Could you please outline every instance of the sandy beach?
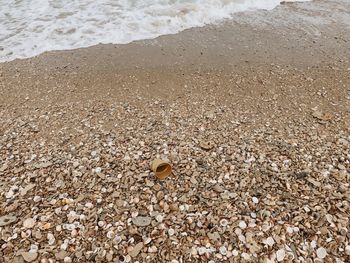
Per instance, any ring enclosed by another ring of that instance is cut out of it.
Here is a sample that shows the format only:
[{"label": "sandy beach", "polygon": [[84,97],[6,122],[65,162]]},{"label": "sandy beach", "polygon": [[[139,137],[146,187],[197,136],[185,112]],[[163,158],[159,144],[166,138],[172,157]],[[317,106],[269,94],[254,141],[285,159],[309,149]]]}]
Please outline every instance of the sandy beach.
[{"label": "sandy beach", "polygon": [[[350,4],[347,0],[285,3],[272,10],[241,13],[221,24],[189,29],[179,33],[122,45],[102,45],[67,51],[51,51],[29,59],[0,63],[0,262],[319,262],[350,262]],[[150,169],[150,161],[160,157],[173,165],[173,174],[161,182]]]}]

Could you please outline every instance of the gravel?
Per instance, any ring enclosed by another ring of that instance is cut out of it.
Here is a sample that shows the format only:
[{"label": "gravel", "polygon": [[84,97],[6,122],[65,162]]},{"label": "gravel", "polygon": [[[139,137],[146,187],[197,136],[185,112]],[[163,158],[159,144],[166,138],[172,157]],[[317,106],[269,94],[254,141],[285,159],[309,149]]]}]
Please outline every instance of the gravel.
[{"label": "gravel", "polygon": [[[217,99],[189,94],[173,101],[157,100],[135,96],[127,102],[119,102],[111,98],[34,107],[23,110],[5,109],[0,112],[0,262],[7,262],[104,262],[283,262],[302,262],[312,259],[328,262],[346,262],[349,257],[350,135],[344,103],[334,110],[323,106],[322,114],[327,111],[333,114],[320,115],[310,108],[303,111],[281,112],[271,117],[278,107],[270,101],[261,101],[249,110],[249,104],[243,109]],[[158,180],[148,166],[155,157],[171,162],[174,173],[165,180]]]}]

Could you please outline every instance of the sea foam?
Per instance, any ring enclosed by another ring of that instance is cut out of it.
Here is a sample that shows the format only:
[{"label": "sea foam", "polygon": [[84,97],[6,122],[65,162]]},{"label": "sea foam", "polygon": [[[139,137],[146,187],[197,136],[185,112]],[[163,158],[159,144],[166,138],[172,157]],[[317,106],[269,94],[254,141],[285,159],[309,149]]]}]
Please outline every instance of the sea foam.
[{"label": "sea foam", "polygon": [[217,23],[237,12],[261,9],[271,10],[280,4],[280,0],[97,0],[72,0],[68,1],[60,0],[53,1],[49,0],[0,0],[0,62],[21,58],[31,57],[50,50],[64,50],[90,46],[101,43],[128,43],[135,40],[148,39],[167,34],[173,34],[188,28],[201,26],[213,23]]}]

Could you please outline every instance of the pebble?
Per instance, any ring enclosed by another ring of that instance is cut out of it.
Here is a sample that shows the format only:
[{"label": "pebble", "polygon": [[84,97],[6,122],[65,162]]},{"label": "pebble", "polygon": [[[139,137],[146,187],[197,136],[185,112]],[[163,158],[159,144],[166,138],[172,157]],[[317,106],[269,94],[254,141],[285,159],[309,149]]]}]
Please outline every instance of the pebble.
[{"label": "pebble", "polygon": [[326,249],[322,247],[320,247],[316,250],[316,254],[318,258],[323,259],[326,257],[327,253]]},{"label": "pebble", "polygon": [[55,253],[55,255],[56,259],[61,260],[63,260],[67,257],[68,253],[68,252],[64,250],[60,250],[59,252]]},{"label": "pebble", "polygon": [[215,191],[219,193],[221,193],[225,191],[224,187],[218,184],[216,184],[216,186],[215,184],[213,188],[214,190]]},{"label": "pebble", "polygon": [[24,196],[31,190],[35,187],[35,184],[28,184],[27,186],[23,188],[20,192],[21,196]]},{"label": "pebble", "polygon": [[36,203],[41,201],[41,197],[39,196],[34,196],[33,201]]},{"label": "pebble", "polygon": [[161,223],[162,222],[164,217],[163,216],[159,214],[159,215],[156,216],[156,221]]},{"label": "pebble", "polygon": [[214,242],[219,241],[220,239],[220,234],[218,232],[214,232],[212,233],[208,233],[207,235],[210,240]]},{"label": "pebble", "polygon": [[226,219],[222,219],[221,221],[220,219],[220,226],[225,227],[228,225],[228,221]]},{"label": "pebble", "polygon": [[271,237],[269,237],[265,240],[265,244],[266,244],[271,247],[275,244],[275,240]]},{"label": "pebble", "polygon": [[241,254],[241,257],[245,260],[250,260],[250,255],[244,252]]},{"label": "pebble", "polygon": [[133,249],[129,254],[131,257],[136,257],[140,252],[143,247],[143,242],[139,242],[139,243],[135,245]]},{"label": "pebble", "polygon": [[35,220],[32,218],[29,218],[25,219],[23,223],[23,227],[28,228],[28,229],[33,228],[35,224]]},{"label": "pebble", "polygon": [[38,255],[38,253],[36,252],[22,252],[21,254],[25,262],[33,262],[37,259]]},{"label": "pebble", "polygon": [[276,258],[278,262],[280,262],[284,260],[286,254],[284,249],[279,249],[276,253]]},{"label": "pebble", "polygon": [[168,230],[168,234],[169,236],[173,236],[175,234],[175,230],[171,228],[169,229]]},{"label": "pebble", "polygon": [[219,248],[219,250],[222,255],[226,255],[227,254],[227,250],[226,247],[222,246]]},{"label": "pebble", "polygon": [[0,219],[0,227],[4,226],[9,225],[17,221],[17,217],[16,216],[6,215],[5,216],[1,216]]},{"label": "pebble", "polygon": [[346,245],[345,247],[345,251],[346,255],[349,255],[350,257],[350,245]]},{"label": "pebble", "polygon": [[135,226],[144,227],[150,225],[151,221],[151,218],[149,217],[145,217],[139,216],[132,219],[133,224],[137,225]]},{"label": "pebble", "polygon": [[204,247],[199,247],[198,250],[198,254],[200,255],[204,255],[207,251],[208,250]]},{"label": "pebble", "polygon": [[247,228],[247,226],[246,222],[242,221],[240,221],[239,226],[242,230],[243,229]]},{"label": "pebble", "polygon": [[52,233],[48,233],[47,235],[48,243],[49,245],[53,245],[55,242],[55,238],[53,234]]}]

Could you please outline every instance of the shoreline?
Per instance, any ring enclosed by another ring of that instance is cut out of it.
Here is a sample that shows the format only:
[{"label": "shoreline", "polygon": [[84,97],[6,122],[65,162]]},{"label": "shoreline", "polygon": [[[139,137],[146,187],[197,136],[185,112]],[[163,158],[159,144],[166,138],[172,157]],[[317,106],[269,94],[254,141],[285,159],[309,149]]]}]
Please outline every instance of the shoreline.
[{"label": "shoreline", "polygon": [[[239,13],[231,20],[226,21],[219,25],[211,25],[201,28],[192,28],[174,35],[162,36],[152,40],[145,40],[123,45],[100,45],[75,50],[47,52],[34,58],[9,62],[0,64],[0,79],[3,87],[0,91],[0,103],[4,105],[17,104],[27,99],[29,104],[44,105],[40,98],[48,96],[46,89],[50,90],[49,98],[59,99],[63,102],[74,97],[66,97],[61,94],[69,94],[73,89],[75,97],[88,99],[93,94],[105,97],[104,93],[111,93],[117,100],[120,95],[119,89],[114,87],[116,82],[133,90],[132,84],[137,84],[139,90],[142,94],[163,95],[162,85],[171,81],[173,90],[180,90],[185,93],[184,86],[193,80],[190,75],[204,79],[205,74],[219,75],[216,81],[230,81],[231,76],[239,77],[235,72],[244,74],[250,70],[267,71],[263,74],[268,74],[269,68],[279,71],[282,67],[285,71],[296,70],[308,70],[310,74],[332,74],[339,72],[346,77],[350,64],[349,57],[350,21],[345,20],[347,2],[341,0],[331,3],[324,1],[283,4],[271,11],[255,11],[250,13]],[[331,17],[327,14],[327,10],[333,10]]]},{"label": "shoreline", "polygon": [[[191,53],[186,53],[186,49],[194,40],[199,48],[198,53],[206,58],[208,51],[214,51],[214,57],[210,57],[212,60],[216,56],[224,56],[214,49],[218,47],[227,47],[227,55],[234,59],[234,63],[229,65],[244,62],[246,58],[241,60],[237,59],[244,51],[248,51],[246,56],[252,56],[252,51],[264,53],[267,50],[258,50],[258,48],[272,49],[263,45],[263,41],[280,49],[276,51],[282,57],[279,61],[278,57],[264,57],[259,53],[252,62],[259,63],[266,63],[266,58],[274,59],[273,63],[282,63],[291,57],[287,54],[283,58],[283,52],[291,49],[298,54],[307,55],[308,60],[299,56],[293,62],[302,65],[316,64],[322,57],[322,52],[327,53],[332,45],[340,53],[349,51],[342,44],[346,43],[350,26],[350,21],[346,19],[348,3],[343,0],[335,1],[331,3],[324,0],[315,2],[286,2],[272,10],[261,10],[241,12],[236,13],[234,17],[226,19],[219,23],[186,29],[178,33],[162,35],[152,39],[137,40],[126,44],[100,44],[76,49],[47,51],[34,57],[19,59],[0,63],[4,66],[11,64],[25,64],[27,60],[38,64],[45,59],[51,62],[61,56],[65,59],[71,55],[83,57],[90,53],[101,52],[103,56],[109,56],[123,59],[127,56],[131,57],[130,65],[143,62],[137,60],[137,56],[133,57],[132,53],[146,52],[144,60],[147,56],[154,56],[161,53],[163,47],[173,51],[178,51],[180,56],[191,57]],[[251,49],[247,45],[250,41],[256,41]],[[235,55],[232,49],[236,45],[239,55]],[[174,54],[167,54],[171,59],[171,64],[175,58]],[[334,10],[332,16],[327,13],[330,9]],[[325,46],[325,50],[322,50],[318,42]],[[306,50],[315,52],[315,54],[307,54]],[[124,56],[120,56],[122,52],[126,52]],[[319,58],[310,59],[314,55]],[[215,58],[210,64],[217,62]],[[180,50],[176,50],[178,44]],[[331,26],[336,23],[336,27]],[[207,62],[203,59],[202,63]],[[218,62],[222,64],[222,60]],[[180,63],[180,60],[175,62]]]}]

